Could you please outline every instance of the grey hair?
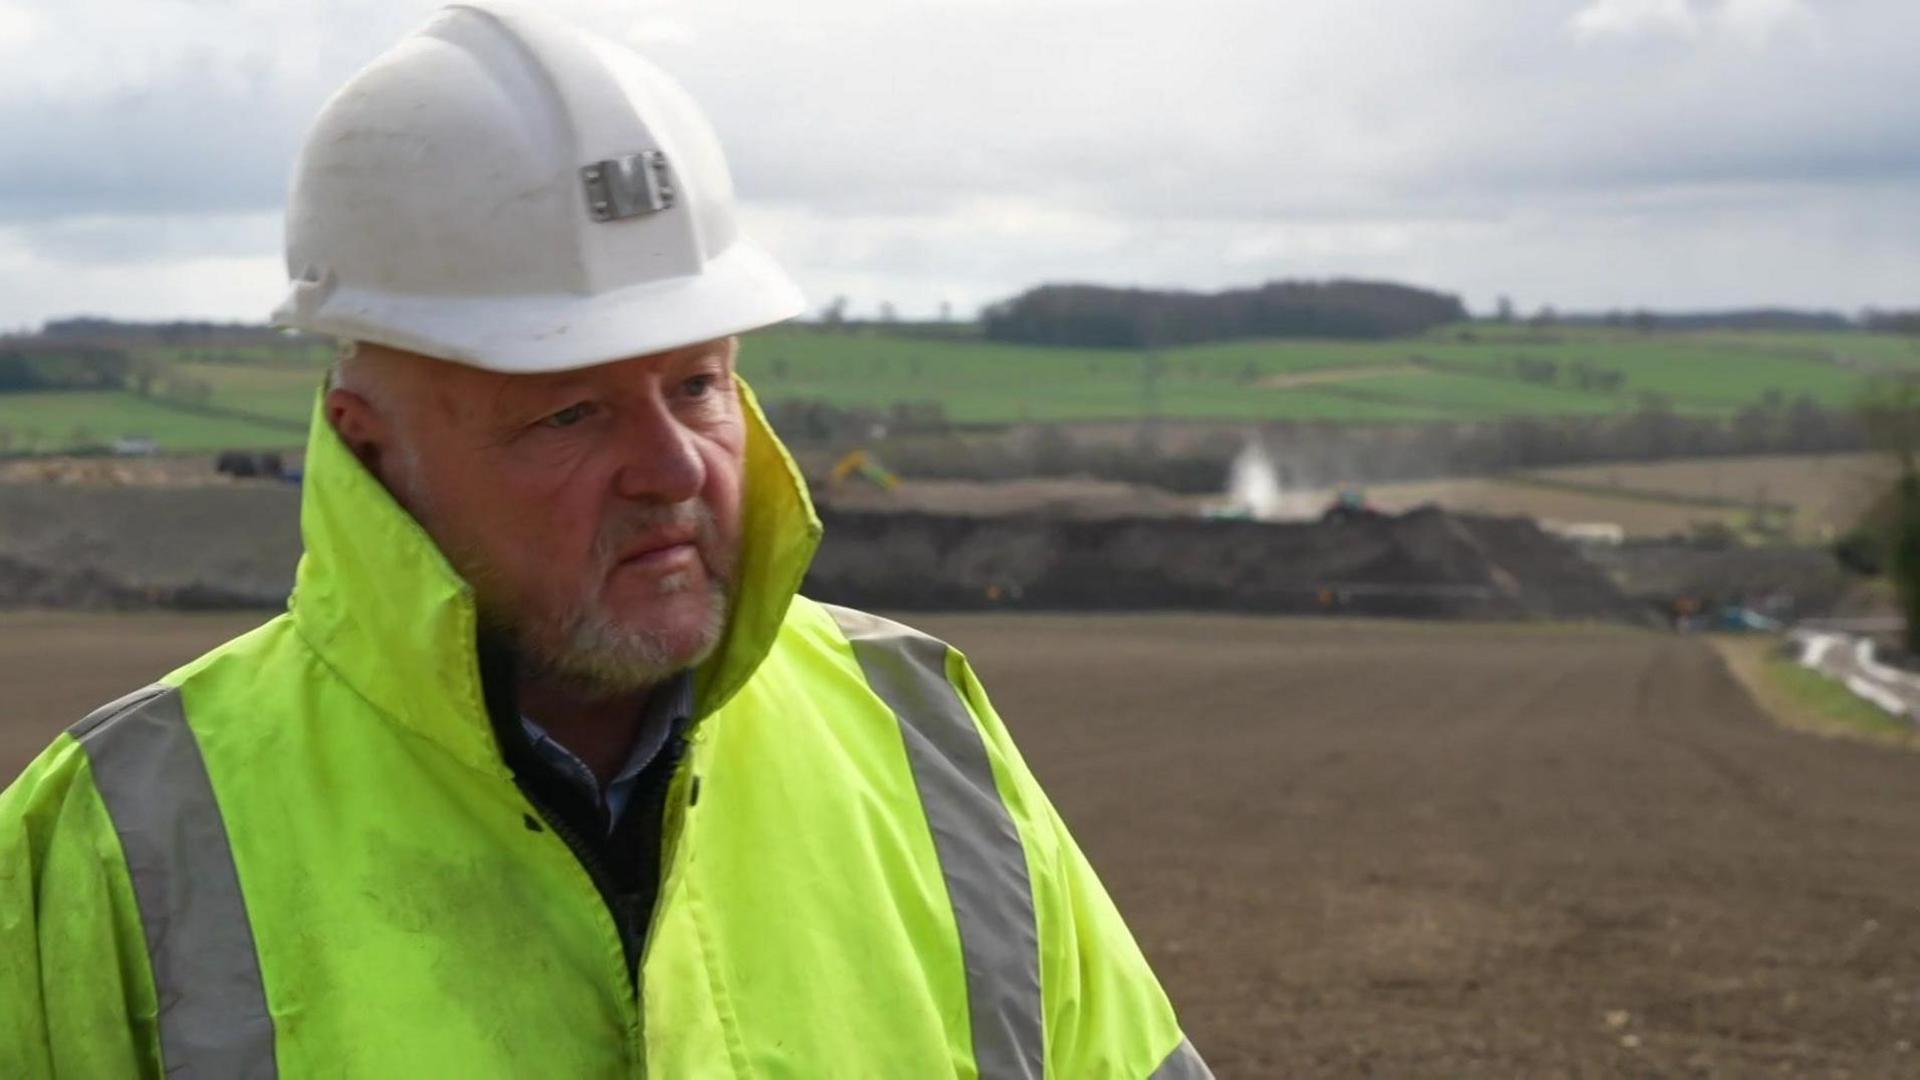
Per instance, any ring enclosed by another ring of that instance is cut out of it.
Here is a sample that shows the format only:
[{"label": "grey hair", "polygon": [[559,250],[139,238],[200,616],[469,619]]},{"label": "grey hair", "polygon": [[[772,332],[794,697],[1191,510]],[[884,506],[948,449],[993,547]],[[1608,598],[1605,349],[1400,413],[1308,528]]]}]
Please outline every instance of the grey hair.
[{"label": "grey hair", "polygon": [[327,367],[325,386],[329,390],[342,386],[343,367],[358,357],[360,350],[360,342],[349,339],[336,339],[334,343],[334,354]]}]

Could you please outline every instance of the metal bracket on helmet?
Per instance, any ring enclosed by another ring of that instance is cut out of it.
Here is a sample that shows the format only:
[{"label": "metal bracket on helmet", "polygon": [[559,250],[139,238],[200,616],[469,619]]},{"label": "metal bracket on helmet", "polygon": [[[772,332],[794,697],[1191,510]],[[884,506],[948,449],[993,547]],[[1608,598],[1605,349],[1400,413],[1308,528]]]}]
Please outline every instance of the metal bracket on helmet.
[{"label": "metal bracket on helmet", "polygon": [[599,223],[648,215],[674,206],[675,197],[665,154],[655,149],[605,160],[583,167],[581,173],[585,184],[590,217]]}]

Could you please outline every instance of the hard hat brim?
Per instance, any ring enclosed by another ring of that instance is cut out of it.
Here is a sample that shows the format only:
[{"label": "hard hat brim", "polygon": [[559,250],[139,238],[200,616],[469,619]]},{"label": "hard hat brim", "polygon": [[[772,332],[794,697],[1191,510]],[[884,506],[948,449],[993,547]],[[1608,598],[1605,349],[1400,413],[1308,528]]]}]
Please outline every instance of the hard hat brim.
[{"label": "hard hat brim", "polygon": [[397,295],[337,287],[333,279],[298,280],[272,317],[273,325],[345,340],[367,342],[493,371],[516,374],[564,371],[662,352],[757,329],[793,318],[806,310],[800,290],[770,256],[749,241],[738,240],[695,275],[652,281],[597,295],[472,296],[468,297]]}]

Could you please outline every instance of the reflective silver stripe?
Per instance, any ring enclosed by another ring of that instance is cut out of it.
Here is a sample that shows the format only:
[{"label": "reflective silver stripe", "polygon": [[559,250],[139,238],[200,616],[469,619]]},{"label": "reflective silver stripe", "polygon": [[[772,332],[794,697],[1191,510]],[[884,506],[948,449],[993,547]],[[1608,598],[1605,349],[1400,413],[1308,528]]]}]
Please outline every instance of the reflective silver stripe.
[{"label": "reflective silver stripe", "polygon": [[1213,1075],[1190,1042],[1183,1039],[1182,1043],[1176,1047],[1150,1076],[1148,1080],[1213,1080]]},{"label": "reflective silver stripe", "polygon": [[1024,848],[1016,826],[997,789],[983,736],[946,672],[948,646],[908,628],[858,611],[826,606],[851,644],[869,686],[898,717],[915,781],[928,821],[956,920],[967,979],[969,1012],[975,1059],[982,1080],[1041,1077],[1044,1073],[1045,1029],[1040,981],[1038,932]]},{"label": "reflective silver stripe", "polygon": [[144,929],[158,1002],[161,1052],[168,1077],[275,1077],[274,1028],[267,1009],[259,963],[226,832],[195,737],[187,723],[178,690],[155,685],[99,709],[70,730],[88,755],[94,779],[125,854]]}]

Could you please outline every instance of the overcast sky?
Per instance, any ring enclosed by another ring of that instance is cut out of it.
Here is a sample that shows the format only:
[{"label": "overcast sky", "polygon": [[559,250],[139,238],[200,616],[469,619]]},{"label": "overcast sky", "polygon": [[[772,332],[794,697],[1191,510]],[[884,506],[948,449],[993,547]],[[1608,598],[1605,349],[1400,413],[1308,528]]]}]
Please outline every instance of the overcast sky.
[{"label": "overcast sky", "polygon": [[[641,49],[681,79],[706,106],[729,149],[748,228],[796,273],[816,307],[844,293],[858,316],[888,299],[907,317],[930,316],[944,300],[962,314],[1042,280],[1214,288],[1285,277],[1367,276],[1443,288],[1485,311],[1504,293],[1522,307],[1920,306],[1920,3],[1915,0],[1187,0],[652,0],[620,3],[561,0],[550,5]],[[72,313],[262,320],[281,293],[280,218],[288,172],[307,125],[334,87],[439,6],[413,0],[0,0],[0,330]]]}]

